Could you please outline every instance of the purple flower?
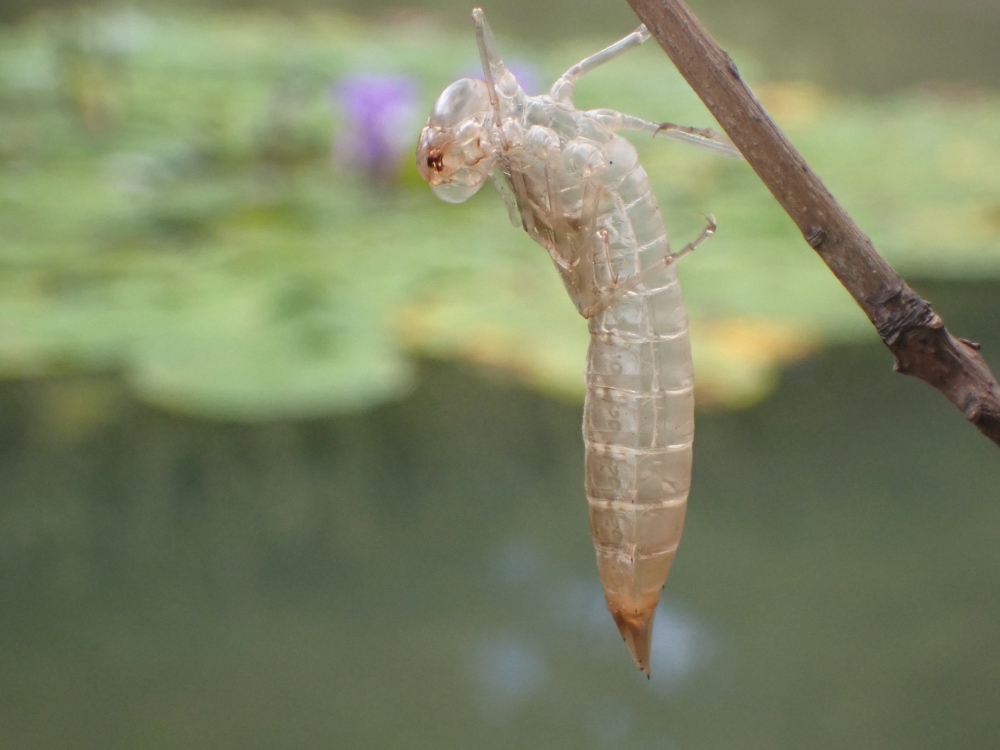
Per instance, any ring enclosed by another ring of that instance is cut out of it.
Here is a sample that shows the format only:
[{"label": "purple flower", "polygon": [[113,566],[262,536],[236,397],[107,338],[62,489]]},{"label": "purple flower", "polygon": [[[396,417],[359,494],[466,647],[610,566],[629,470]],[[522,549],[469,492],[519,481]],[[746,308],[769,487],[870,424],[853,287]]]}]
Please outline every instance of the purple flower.
[{"label": "purple flower", "polygon": [[334,156],[338,163],[366,175],[375,183],[384,186],[390,183],[397,177],[403,155],[411,151],[416,125],[416,87],[411,78],[390,74],[358,74],[344,77],[334,85],[333,96],[342,124],[334,142]]}]

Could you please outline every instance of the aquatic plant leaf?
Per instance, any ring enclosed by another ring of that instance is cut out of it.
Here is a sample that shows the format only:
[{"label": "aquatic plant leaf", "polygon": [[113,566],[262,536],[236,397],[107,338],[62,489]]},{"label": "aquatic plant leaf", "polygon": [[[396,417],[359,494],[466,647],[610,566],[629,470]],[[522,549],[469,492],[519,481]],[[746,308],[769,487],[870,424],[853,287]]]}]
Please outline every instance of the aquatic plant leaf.
[{"label": "aquatic plant leaf", "polygon": [[[411,21],[373,27],[334,13],[299,18],[247,15],[112,13],[54,14],[45,25],[0,28],[0,377],[19,377],[79,371],[120,373],[142,398],[170,408],[228,419],[268,419],[364,408],[406,392],[414,355],[462,359],[505,370],[548,392],[580,398],[587,334],[543,252],[509,224],[498,196],[486,190],[462,207],[436,202],[406,154],[396,168],[381,163],[371,179],[332,145],[346,123],[330,90],[336,80],[410,80],[423,113],[445,85],[479,65],[469,28]],[[898,270],[919,287],[919,277],[979,279],[1000,276],[1000,171],[1000,96],[991,92],[942,88],[903,92],[877,100],[839,97],[807,83],[753,84],[764,102],[816,170]],[[769,392],[782,365],[829,343],[874,337],[870,325],[746,166],[661,139],[634,138],[676,246],[697,235],[708,212],[720,222],[717,236],[681,263],[702,404],[745,405]],[[651,44],[585,77],[576,91],[580,108],[609,106],[650,119],[708,126],[709,115],[658,50]],[[601,41],[571,40],[540,55],[511,39],[500,44],[551,80]]]}]

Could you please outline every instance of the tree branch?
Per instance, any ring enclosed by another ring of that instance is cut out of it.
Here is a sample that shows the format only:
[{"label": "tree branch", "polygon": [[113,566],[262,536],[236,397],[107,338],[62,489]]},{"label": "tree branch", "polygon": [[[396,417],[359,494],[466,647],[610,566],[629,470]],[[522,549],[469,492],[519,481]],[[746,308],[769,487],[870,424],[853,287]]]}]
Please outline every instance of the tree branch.
[{"label": "tree branch", "polygon": [[1000,388],[974,343],[953,337],[928,302],[917,295],[874,249],[872,243],[830,193],[782,133],[744,83],[732,59],[724,52],[682,0],[627,0],[636,13],[802,233],[807,243],[814,249],[863,310],[895,357],[895,371],[915,376],[937,389],[992,441],[1000,446]]}]

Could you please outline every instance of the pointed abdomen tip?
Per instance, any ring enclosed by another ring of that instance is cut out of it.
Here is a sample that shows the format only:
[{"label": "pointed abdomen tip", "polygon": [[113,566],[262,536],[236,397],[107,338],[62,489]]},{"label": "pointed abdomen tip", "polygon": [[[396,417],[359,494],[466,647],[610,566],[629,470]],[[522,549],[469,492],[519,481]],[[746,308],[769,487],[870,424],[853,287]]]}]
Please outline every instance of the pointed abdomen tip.
[{"label": "pointed abdomen tip", "polygon": [[653,596],[640,599],[607,597],[608,607],[632,657],[640,670],[649,678],[650,672],[650,655],[653,626],[656,608],[659,598],[658,592]]}]

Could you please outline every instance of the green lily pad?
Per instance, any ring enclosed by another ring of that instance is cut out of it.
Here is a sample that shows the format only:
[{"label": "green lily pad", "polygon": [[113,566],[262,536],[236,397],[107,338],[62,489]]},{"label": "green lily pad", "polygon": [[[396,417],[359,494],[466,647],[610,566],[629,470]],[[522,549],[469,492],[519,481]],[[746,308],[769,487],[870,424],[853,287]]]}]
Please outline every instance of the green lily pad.
[{"label": "green lily pad", "polygon": [[[419,112],[398,122],[402,140],[414,143],[424,114],[445,84],[479,67],[471,27],[457,33],[417,19],[373,28],[333,12],[298,19],[257,15],[94,13],[51,16],[44,25],[0,29],[0,376],[21,377],[70,372],[117,372],[146,400],[169,408],[224,419],[275,419],[366,408],[407,391],[415,355],[464,359],[504,369],[549,392],[580,398],[587,334],[543,251],[509,223],[501,201],[490,187],[462,206],[440,204],[420,180],[408,145],[386,181],[339,164],[329,144],[347,126],[330,93],[334,80],[362,72],[407,76],[420,93]],[[904,92],[877,100],[836,96],[806,83],[757,84],[758,94],[816,170],[898,270],[908,277],[982,279],[1000,274],[1000,171],[1000,98],[995,93],[948,90]],[[745,405],[769,392],[782,365],[829,343],[875,337],[870,325],[746,165],[659,139],[634,138],[676,245],[696,236],[709,212],[720,222],[717,236],[681,263],[702,404]],[[711,119],[659,50],[651,44],[589,75],[577,88],[578,107],[614,107],[645,118],[708,126]],[[499,40],[510,59],[530,60],[548,81],[606,40],[566,40],[541,56],[515,40]]]}]

